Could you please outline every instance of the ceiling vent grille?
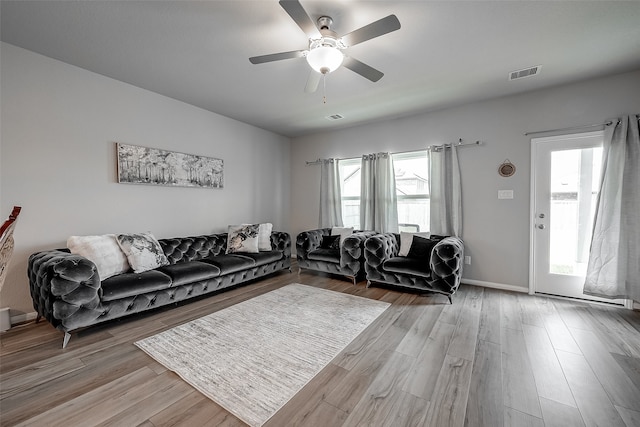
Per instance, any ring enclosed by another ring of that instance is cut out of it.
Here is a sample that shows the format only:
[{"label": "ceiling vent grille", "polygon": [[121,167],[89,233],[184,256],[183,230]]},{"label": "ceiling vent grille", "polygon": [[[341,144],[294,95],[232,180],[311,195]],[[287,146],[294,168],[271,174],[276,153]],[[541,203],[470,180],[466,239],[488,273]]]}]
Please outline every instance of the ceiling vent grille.
[{"label": "ceiling vent grille", "polygon": [[339,120],[343,119],[345,117],[339,114],[334,114],[326,117],[327,119],[332,121]]},{"label": "ceiling vent grille", "polygon": [[510,72],[509,75],[509,80],[512,81],[518,79],[534,76],[540,73],[541,65],[537,65],[539,66],[536,66],[520,70]]}]

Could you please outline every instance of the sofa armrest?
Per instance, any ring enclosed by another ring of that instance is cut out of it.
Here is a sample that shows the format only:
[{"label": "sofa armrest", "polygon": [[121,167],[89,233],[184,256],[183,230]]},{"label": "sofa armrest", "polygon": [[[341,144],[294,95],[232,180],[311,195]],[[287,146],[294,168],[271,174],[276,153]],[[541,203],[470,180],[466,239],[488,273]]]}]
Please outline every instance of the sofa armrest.
[{"label": "sofa armrest", "polygon": [[298,234],[296,240],[296,256],[298,260],[307,260],[309,252],[319,248],[322,240],[322,237],[331,233],[331,228],[323,228],[321,229],[317,229],[304,231]]},{"label": "sofa armrest", "polygon": [[[434,280],[434,286],[443,290],[453,293],[459,285],[462,276],[464,253],[464,246],[462,240],[457,237],[446,237],[435,245],[431,253],[430,262],[431,273]],[[440,286],[437,285],[440,281]]]},{"label": "sofa armrest", "polygon": [[[63,250],[52,250],[33,254],[29,257],[28,266],[28,273],[33,304],[38,316],[43,317],[55,327],[66,332],[76,329],[77,317],[98,317],[102,311],[100,299],[102,291],[100,279],[95,264],[84,257],[72,254]],[[82,316],[79,312],[85,312]]]},{"label": "sofa armrest", "polygon": [[361,270],[360,266],[362,266],[364,262],[364,246],[365,242],[368,238],[377,234],[375,231],[358,231],[346,237],[343,242],[340,249],[340,264],[341,268],[347,267],[356,272]]},{"label": "sofa armrest", "polygon": [[284,258],[290,258],[291,254],[291,238],[289,233],[278,231],[272,231],[271,236],[271,243],[272,249],[283,252]]}]

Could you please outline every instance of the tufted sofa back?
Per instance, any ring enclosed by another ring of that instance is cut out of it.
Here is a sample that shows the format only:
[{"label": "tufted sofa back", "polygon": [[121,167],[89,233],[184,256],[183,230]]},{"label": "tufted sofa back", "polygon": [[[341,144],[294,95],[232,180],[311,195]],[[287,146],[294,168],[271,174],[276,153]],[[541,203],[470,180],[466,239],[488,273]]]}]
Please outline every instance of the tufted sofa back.
[{"label": "tufted sofa back", "polygon": [[186,237],[160,239],[159,242],[170,263],[173,264],[192,261],[219,255],[225,253],[227,244],[227,233],[217,234],[204,236]]}]

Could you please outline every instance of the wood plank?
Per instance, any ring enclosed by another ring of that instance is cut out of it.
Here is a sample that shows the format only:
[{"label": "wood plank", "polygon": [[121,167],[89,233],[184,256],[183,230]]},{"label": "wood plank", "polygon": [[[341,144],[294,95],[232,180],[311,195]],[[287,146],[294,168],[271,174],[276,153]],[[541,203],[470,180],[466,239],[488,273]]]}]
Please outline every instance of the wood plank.
[{"label": "wood plank", "polygon": [[395,427],[399,426],[408,427],[417,427],[425,425],[427,413],[430,406],[429,402],[405,392],[399,391],[399,397],[384,420],[382,427]]},{"label": "wood plank", "polygon": [[417,357],[422,349],[441,313],[443,309],[444,305],[430,305],[424,307],[420,316],[414,323],[397,347],[396,351],[410,356]]},{"label": "wood plank", "polygon": [[621,416],[627,427],[635,427],[640,426],[640,412],[631,410],[620,406],[615,406]]},{"label": "wood plank", "polygon": [[363,425],[378,426],[382,424],[399,399],[401,390],[408,376],[410,367],[413,361],[412,357],[396,352],[392,352],[387,362],[380,370],[365,392],[363,396],[354,407],[342,426],[359,426]]},{"label": "wood plank", "polygon": [[578,346],[570,333],[568,328],[556,309],[556,307],[550,298],[542,298],[538,297],[536,300],[537,305],[541,314],[545,328],[554,348],[558,350],[580,354],[582,354]]},{"label": "wood plank", "polygon": [[544,326],[542,317],[537,306],[536,301],[536,297],[531,295],[525,294],[518,294],[517,298],[521,323],[524,325],[528,325],[542,327]]},{"label": "wood plank", "polygon": [[438,378],[426,419],[426,425],[431,426],[462,426],[464,422],[471,378],[472,366],[471,362],[462,358],[457,358],[447,355]]},{"label": "wood plank", "polygon": [[463,358],[469,361],[473,361],[478,333],[482,302],[483,288],[473,286],[469,289],[464,304],[462,305],[458,323],[455,330],[449,347],[447,350],[447,354],[455,358]]},{"label": "wood plank", "polygon": [[516,410],[505,406],[504,415],[504,427],[545,427],[543,420],[539,418]]},{"label": "wood plank", "polygon": [[437,321],[434,327],[422,350],[415,360],[411,370],[409,379],[403,390],[427,401],[431,401],[442,366],[445,360],[448,348],[455,330],[455,326],[447,323]]},{"label": "wood plank", "polygon": [[633,410],[640,411],[640,390],[631,380],[620,366],[606,349],[601,341],[594,332],[577,329],[569,329],[583,352],[585,358],[591,367],[594,373],[611,399],[613,403]]},{"label": "wood plank", "polygon": [[523,330],[529,359],[533,372],[537,390],[539,396],[570,406],[576,407],[574,399],[545,328],[523,324]]},{"label": "wood plank", "polygon": [[522,330],[522,326],[518,302],[516,294],[511,292],[506,292],[501,294],[501,322],[502,328],[508,328],[518,330]]},{"label": "wood plank", "polygon": [[575,407],[568,406],[549,399],[540,398],[541,408],[542,410],[545,427],[584,427],[585,425],[579,410]]},{"label": "wood plank", "polygon": [[343,380],[350,372],[337,365],[330,363],[306,385],[270,419],[265,423],[265,427],[285,425],[301,425],[317,408],[323,402],[324,397],[330,394]]},{"label": "wood plank", "polygon": [[[155,386],[161,384],[167,378],[161,378],[148,368],[144,367],[132,373],[122,377],[71,400],[39,414],[17,425],[22,426],[47,425],[52,427],[56,426],[85,425],[95,425],[106,420],[115,413],[127,409],[142,400],[146,390],[154,390]],[[79,407],[84,409],[78,412]]]},{"label": "wood plank", "polygon": [[500,345],[489,341],[479,340],[477,346],[472,371],[472,376],[469,391],[469,395],[465,417],[465,426],[472,427],[502,427],[504,420],[503,409],[502,386],[501,352]]},{"label": "wood plank", "polygon": [[524,336],[522,330],[507,328],[503,328],[502,349],[503,383],[503,397],[505,406],[538,418],[542,417],[533,371],[527,351]]},{"label": "wood plank", "polygon": [[566,352],[558,351],[557,355],[575,399],[576,403],[584,421],[586,426],[626,427],[618,412],[613,405],[609,397],[587,362],[584,356]]},{"label": "wood plank", "polygon": [[620,367],[624,370],[629,379],[634,383],[636,387],[640,389],[640,358],[633,358],[616,354],[612,354],[612,356],[616,361]]},{"label": "wood plank", "polygon": [[478,336],[478,340],[481,340],[501,344],[501,317],[502,319],[500,298],[501,292],[498,290],[488,288],[484,290]]}]

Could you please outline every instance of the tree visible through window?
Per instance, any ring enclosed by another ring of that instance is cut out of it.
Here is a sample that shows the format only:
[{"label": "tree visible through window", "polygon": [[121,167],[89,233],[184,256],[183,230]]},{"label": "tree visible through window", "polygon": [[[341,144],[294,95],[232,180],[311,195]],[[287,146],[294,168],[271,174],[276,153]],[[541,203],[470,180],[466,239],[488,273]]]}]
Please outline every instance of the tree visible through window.
[{"label": "tree visible through window", "polygon": [[[398,213],[398,219],[400,231],[429,231],[429,176],[427,151],[423,151],[393,154],[397,195]],[[342,211],[344,226],[360,229],[360,180],[361,162],[360,158],[341,160],[339,164],[342,183]]]}]

